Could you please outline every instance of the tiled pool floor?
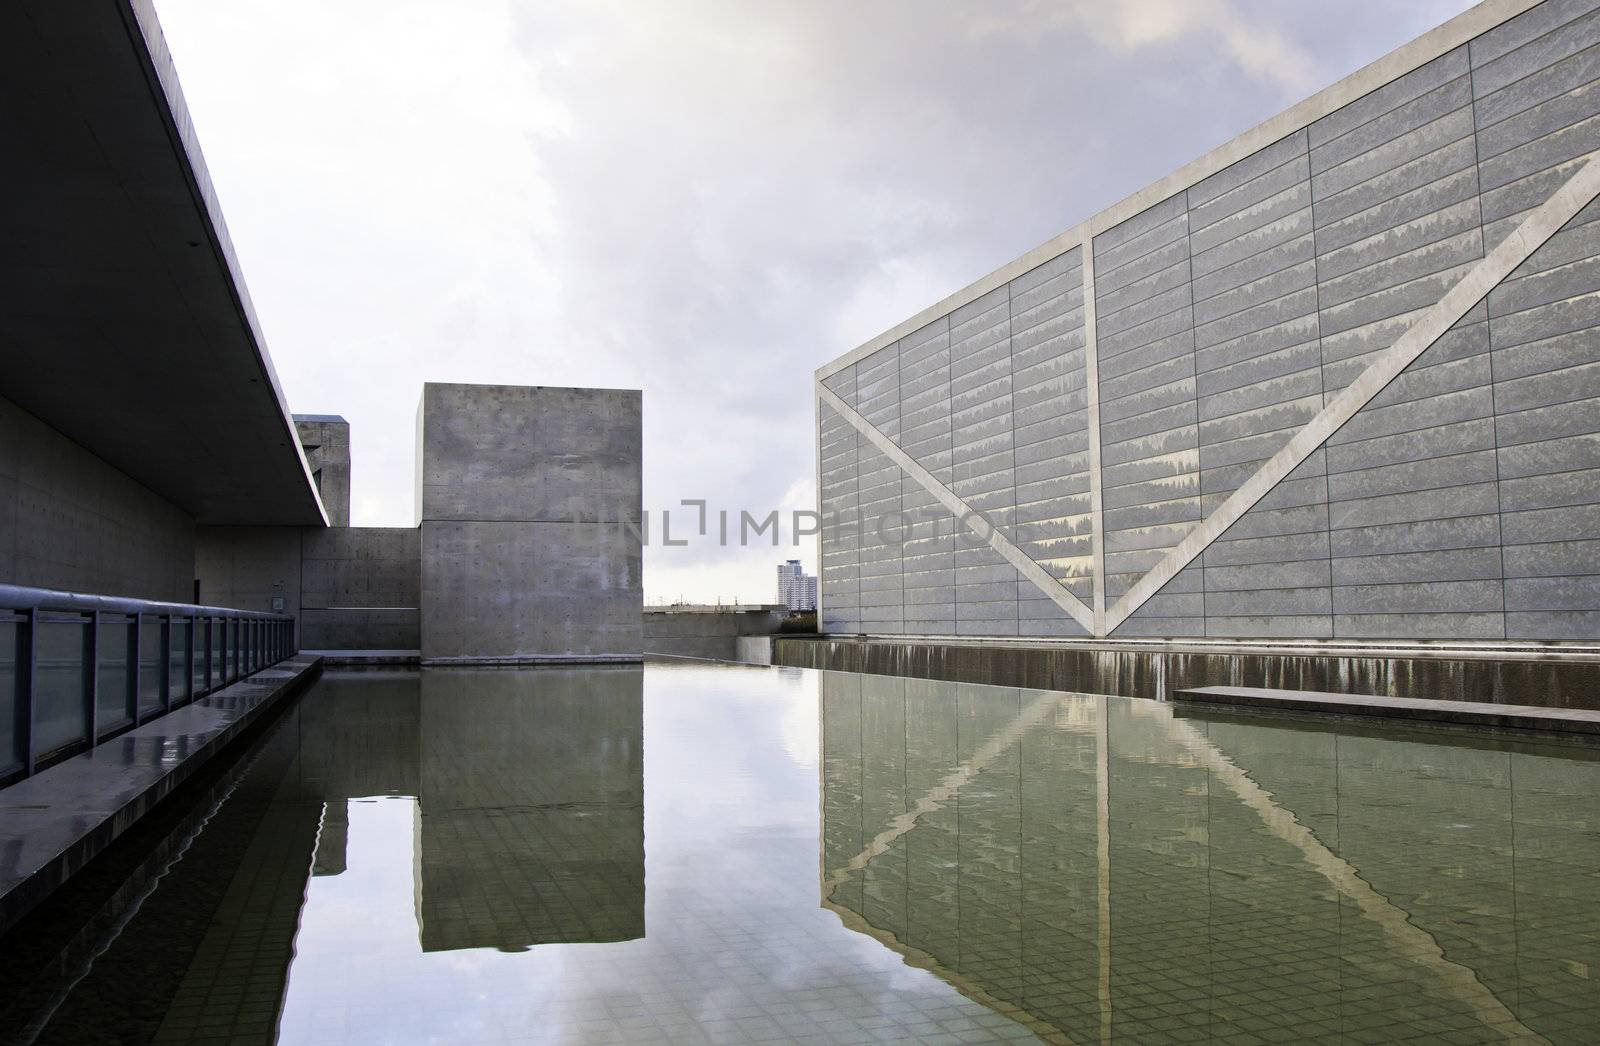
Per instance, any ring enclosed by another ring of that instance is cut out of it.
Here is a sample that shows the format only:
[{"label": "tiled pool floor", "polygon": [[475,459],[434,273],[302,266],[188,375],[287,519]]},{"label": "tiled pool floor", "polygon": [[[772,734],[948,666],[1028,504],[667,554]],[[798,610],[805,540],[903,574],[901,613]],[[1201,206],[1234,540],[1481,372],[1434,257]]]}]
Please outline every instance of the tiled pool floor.
[{"label": "tiled pool floor", "polygon": [[0,1036],[40,1042],[982,1042],[1004,1040],[1171,1042],[1597,1041],[1600,1027],[1600,749],[1429,728],[1390,730],[1336,720],[1194,715],[1148,701],[787,669],[654,662],[641,669],[331,671],[260,741],[216,804],[153,854],[55,961],[1,971]]}]

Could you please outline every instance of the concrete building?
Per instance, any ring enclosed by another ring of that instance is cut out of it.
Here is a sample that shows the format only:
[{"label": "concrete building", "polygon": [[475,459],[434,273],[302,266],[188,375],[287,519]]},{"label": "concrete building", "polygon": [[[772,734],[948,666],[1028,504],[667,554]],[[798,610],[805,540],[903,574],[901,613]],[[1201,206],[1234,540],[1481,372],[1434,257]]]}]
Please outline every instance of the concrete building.
[{"label": "concrete building", "polygon": [[423,660],[591,661],[634,660],[641,658],[642,462],[641,394],[637,391],[426,384],[418,424]]},{"label": "concrete building", "polygon": [[[225,606],[285,610],[298,616],[302,649],[407,653],[433,663],[640,660],[641,552],[640,394],[636,391],[426,384],[419,413],[418,527],[409,528],[203,526],[197,530],[196,583],[206,599]],[[316,441],[325,489],[339,492],[339,476],[348,477],[349,426],[326,416],[300,428],[303,440]],[[339,511],[348,519],[348,486]]]},{"label": "concrete building", "polygon": [[817,594],[817,580],[815,576],[805,574],[799,560],[789,560],[777,567],[777,601],[793,612],[816,610]]},{"label": "concrete building", "polygon": [[349,423],[339,415],[297,415],[294,419],[301,445],[331,527],[348,527],[350,522],[350,468],[351,456]]},{"label": "concrete building", "polygon": [[823,632],[898,635],[1061,637],[1268,637],[1562,641],[1600,638],[1600,170],[1600,5],[1592,0],[1489,0],[1070,230],[822,368],[816,374]]},{"label": "concrete building", "polygon": [[324,526],[326,521],[237,263],[158,24],[148,3],[80,5],[18,4],[0,16],[0,65],[4,70],[8,216],[0,306],[0,582],[75,592],[182,602],[192,600],[197,527],[224,525]]},{"label": "concrete building", "polygon": [[[242,679],[295,649],[442,650],[448,659],[639,659],[639,392],[503,389],[439,394],[441,438],[472,431],[471,440],[426,440],[426,527],[350,528],[350,425],[338,415],[291,415],[245,286],[153,7],[145,0],[88,5],[25,3],[0,16],[0,68],[5,69],[8,221],[0,309],[0,632],[0,782],[28,775]],[[462,644],[442,622],[433,644],[423,624],[466,613],[452,628],[478,631],[481,645]],[[581,550],[576,521],[604,520],[599,545]],[[428,591],[457,600],[430,617],[424,607]],[[495,556],[513,546],[539,549],[535,562]],[[516,614],[479,613],[487,605],[514,607]],[[474,541],[451,544],[443,538],[465,530]]]}]

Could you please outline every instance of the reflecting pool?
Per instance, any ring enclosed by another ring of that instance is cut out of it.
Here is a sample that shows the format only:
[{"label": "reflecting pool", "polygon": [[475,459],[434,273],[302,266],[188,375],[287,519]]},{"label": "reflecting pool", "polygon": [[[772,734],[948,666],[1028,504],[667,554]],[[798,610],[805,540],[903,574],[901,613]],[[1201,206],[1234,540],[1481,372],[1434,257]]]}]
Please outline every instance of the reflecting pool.
[{"label": "reflecting pool", "polygon": [[1058,1041],[1195,1042],[1600,1041],[1600,748],[1438,728],[1374,729],[1370,722],[1182,712],[1152,701],[897,678],[690,663],[653,663],[641,668],[328,672],[167,834],[119,857],[118,883],[85,901],[80,912],[0,956],[0,1039],[37,1042]]}]

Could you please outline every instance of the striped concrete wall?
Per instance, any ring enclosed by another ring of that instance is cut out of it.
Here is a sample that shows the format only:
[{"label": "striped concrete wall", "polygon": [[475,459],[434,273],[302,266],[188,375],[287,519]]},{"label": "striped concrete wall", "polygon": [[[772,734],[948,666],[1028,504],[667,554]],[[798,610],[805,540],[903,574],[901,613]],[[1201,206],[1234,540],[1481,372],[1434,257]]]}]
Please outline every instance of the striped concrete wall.
[{"label": "striped concrete wall", "polygon": [[[1039,264],[978,285],[944,313],[820,371],[823,629],[887,634],[1256,636],[1592,640],[1600,637],[1600,218],[1591,163],[1600,144],[1600,0],[1492,1],[1400,52],[1417,60],[1359,92],[1330,88],[1335,104],[1164,196],[1095,218]],[[1443,316],[1443,325],[1393,377],[1374,378],[1417,331]],[[1010,550],[1035,562],[1070,599],[1020,571]],[[1325,441],[1290,445],[1333,413],[1339,422]],[[1244,487],[1259,472],[1276,478],[1262,496]],[[1269,462],[1293,454],[1281,477]]]}]

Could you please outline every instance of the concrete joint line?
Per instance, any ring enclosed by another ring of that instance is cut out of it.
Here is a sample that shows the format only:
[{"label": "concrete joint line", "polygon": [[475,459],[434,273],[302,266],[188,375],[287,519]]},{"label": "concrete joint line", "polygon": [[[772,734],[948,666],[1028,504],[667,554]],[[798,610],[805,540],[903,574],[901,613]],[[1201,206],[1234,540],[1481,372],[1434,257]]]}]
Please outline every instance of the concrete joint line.
[{"label": "concrete joint line", "polygon": [[932,494],[976,536],[983,539],[1021,574],[1087,630],[1093,631],[1094,613],[1038,564],[1010,541],[984,516],[971,508],[958,496],[908,455],[832,391],[817,380],[815,390],[818,397],[872,443],[904,472]]},{"label": "concrete joint line", "polygon": [[1107,614],[1106,634],[1115,629],[1281,481],[1544,243],[1600,193],[1600,149],[1587,155],[1581,168],[1432,306],[1364,371],[1209,516],[1200,522],[1159,564],[1137,582]]}]

